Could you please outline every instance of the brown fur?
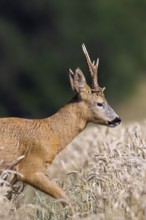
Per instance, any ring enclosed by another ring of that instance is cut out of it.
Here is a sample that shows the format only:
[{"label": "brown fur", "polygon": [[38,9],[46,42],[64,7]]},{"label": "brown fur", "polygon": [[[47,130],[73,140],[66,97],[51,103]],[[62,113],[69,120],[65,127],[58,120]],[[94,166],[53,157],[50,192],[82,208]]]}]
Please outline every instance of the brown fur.
[{"label": "brown fur", "polygon": [[[117,116],[112,110],[110,115],[110,108],[105,99],[101,87],[95,94],[86,83],[85,77],[81,71],[77,69],[75,75],[72,71],[71,74],[70,79],[72,87],[77,93],[75,97],[71,101],[52,116],[44,119],[38,119],[34,120],[32,119],[10,118],[0,118],[0,170],[2,171],[10,167],[17,170],[22,175],[18,175],[18,180],[28,184],[44,192],[53,197],[61,200],[64,205],[68,202],[64,192],[54,183],[50,181],[46,175],[47,168],[52,162],[57,154],[62,150],[83,130],[84,130],[88,122],[92,122],[99,124],[108,125],[108,121],[113,119]],[[105,107],[104,111],[97,108],[97,103],[102,103]],[[15,163],[23,154],[24,156],[15,167]]]}]

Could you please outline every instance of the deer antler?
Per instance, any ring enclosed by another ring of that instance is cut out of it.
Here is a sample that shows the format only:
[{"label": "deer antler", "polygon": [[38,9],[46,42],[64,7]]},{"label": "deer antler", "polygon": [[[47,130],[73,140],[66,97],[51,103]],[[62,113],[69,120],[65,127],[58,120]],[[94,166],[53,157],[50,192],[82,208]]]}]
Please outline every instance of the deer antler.
[{"label": "deer antler", "polygon": [[98,70],[99,59],[97,58],[96,64],[94,60],[92,63],[87,50],[85,44],[82,44],[82,46],[83,52],[86,58],[87,63],[89,68],[90,74],[91,72],[92,82],[92,87],[93,91],[96,91],[94,92],[98,91],[98,89],[99,87],[97,78]]}]

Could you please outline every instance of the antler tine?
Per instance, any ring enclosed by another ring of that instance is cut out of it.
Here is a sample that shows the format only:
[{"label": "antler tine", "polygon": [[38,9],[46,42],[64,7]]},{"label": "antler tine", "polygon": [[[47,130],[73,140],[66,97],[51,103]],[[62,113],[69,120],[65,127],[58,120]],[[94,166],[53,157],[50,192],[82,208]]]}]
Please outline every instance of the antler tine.
[{"label": "antler tine", "polygon": [[98,69],[99,59],[97,58],[96,64],[94,60],[92,63],[87,50],[85,44],[82,44],[82,46],[83,52],[86,58],[87,63],[89,68],[90,74],[91,72],[92,82],[92,89],[96,91],[97,91],[99,86],[98,83],[97,77]]}]

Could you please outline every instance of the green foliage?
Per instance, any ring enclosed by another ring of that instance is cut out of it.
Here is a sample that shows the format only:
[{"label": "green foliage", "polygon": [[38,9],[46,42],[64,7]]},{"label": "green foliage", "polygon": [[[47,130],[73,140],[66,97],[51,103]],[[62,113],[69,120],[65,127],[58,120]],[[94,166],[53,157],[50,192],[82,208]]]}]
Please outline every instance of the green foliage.
[{"label": "green foliage", "polygon": [[67,70],[69,66],[73,68],[80,66],[84,71],[89,72],[85,68],[85,62],[81,50],[81,44],[83,41],[86,45],[93,60],[98,56],[100,59],[100,84],[107,87],[107,97],[115,102],[120,101],[129,95],[133,90],[136,85],[138,79],[145,69],[146,58],[145,54],[146,38],[145,39],[146,30],[145,25],[146,17],[145,13],[146,1],[127,0],[120,1],[110,0],[88,1],[83,3],[81,0],[77,1],[68,1],[64,0],[60,1],[36,0],[25,1],[13,0],[2,0],[0,4],[0,43],[1,47],[0,58],[0,111],[1,115],[44,117],[52,113],[65,103],[72,95],[68,79]]}]

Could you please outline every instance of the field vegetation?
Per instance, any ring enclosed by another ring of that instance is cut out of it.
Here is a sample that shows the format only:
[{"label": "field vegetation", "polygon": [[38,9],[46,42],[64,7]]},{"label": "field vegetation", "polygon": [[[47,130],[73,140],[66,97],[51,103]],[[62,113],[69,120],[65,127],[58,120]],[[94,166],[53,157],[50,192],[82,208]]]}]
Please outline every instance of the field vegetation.
[{"label": "field vegetation", "polygon": [[[63,207],[61,203],[38,191],[34,192],[33,196],[30,196],[30,192],[25,191],[19,195],[17,199],[9,201],[5,198],[6,184],[0,188],[0,219],[18,220],[22,219],[29,220],[63,220],[68,219],[77,220],[81,219],[86,220],[125,220],[129,219],[136,220],[141,220],[146,219],[146,137],[145,132],[146,122],[140,123],[133,123],[125,125],[122,125],[114,129],[98,126],[96,127],[91,125],[81,134],[62,152],[56,157],[52,166],[48,172],[49,177],[58,184],[65,190],[70,202],[69,206]],[[24,197],[31,199],[24,203]]]}]

